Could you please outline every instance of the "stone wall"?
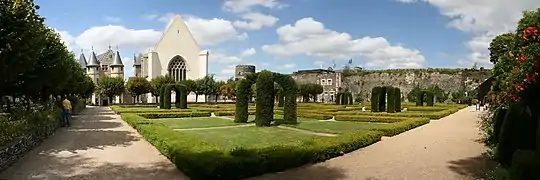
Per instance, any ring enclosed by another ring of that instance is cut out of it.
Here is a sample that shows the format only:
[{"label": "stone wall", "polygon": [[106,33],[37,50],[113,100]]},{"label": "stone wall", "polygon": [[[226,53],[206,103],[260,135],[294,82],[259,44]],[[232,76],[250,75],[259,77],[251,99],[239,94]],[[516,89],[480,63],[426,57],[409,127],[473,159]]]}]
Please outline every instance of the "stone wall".
[{"label": "stone wall", "polygon": [[397,71],[387,70],[389,71],[372,71],[374,72],[367,71],[360,74],[350,75],[343,78],[343,87],[348,89],[355,95],[358,93],[362,94],[365,100],[369,100],[369,98],[372,88],[378,86],[391,86],[400,88],[403,96],[406,97],[409,92],[417,85],[421,87],[429,87],[435,85],[450,93],[455,92],[460,90],[471,91],[492,75],[490,70],[468,70],[448,72],[437,72],[425,70],[426,71],[405,71],[407,70]]}]

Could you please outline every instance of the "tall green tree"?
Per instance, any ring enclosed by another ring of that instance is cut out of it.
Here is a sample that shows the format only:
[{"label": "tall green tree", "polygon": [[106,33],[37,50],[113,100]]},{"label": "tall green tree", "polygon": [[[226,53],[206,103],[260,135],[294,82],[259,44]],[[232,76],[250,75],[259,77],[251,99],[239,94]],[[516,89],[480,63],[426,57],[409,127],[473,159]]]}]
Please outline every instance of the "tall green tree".
[{"label": "tall green tree", "polygon": [[142,77],[131,77],[133,78],[129,78],[126,84],[126,88],[128,92],[129,92],[133,95],[134,101],[135,102],[139,101],[138,100],[137,97],[141,97],[139,96],[146,93],[149,93],[152,88],[151,84],[150,83],[146,78]]},{"label": "tall green tree", "polygon": [[163,86],[168,84],[175,83],[175,81],[172,77],[168,76],[158,76],[150,80],[151,87],[150,91],[153,96],[156,97],[156,100],[160,98],[158,98],[160,95],[160,91]]},{"label": "tall green tree", "polygon": [[104,77],[99,80],[99,81],[98,85],[100,93],[108,97],[110,102],[112,102],[112,101],[115,96],[119,96],[123,94],[125,91],[124,79],[121,77]]},{"label": "tall green tree", "polygon": [[504,33],[506,34],[501,34],[495,37],[492,41],[489,46],[490,56],[490,61],[494,64],[496,64],[503,55],[507,53],[510,49],[510,48],[514,46],[514,38],[515,34],[511,33]]}]

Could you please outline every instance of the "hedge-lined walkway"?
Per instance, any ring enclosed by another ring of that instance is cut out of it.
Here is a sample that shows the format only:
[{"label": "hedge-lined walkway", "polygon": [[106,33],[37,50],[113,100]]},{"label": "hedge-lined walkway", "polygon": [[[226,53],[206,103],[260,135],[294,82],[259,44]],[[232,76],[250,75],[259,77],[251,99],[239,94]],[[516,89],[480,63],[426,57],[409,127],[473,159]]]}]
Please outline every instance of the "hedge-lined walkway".
[{"label": "hedge-lined walkway", "polygon": [[291,180],[368,180],[456,180],[479,179],[487,163],[486,158],[482,155],[487,149],[478,141],[481,137],[478,126],[479,114],[473,107],[469,107],[454,114],[393,137],[384,137],[382,141],[367,147],[334,159],[321,163],[279,173],[269,174],[253,178],[251,180],[280,180],[284,179]]},{"label": "hedge-lined walkway", "polygon": [[72,127],[58,130],[57,133],[28,154],[10,168],[0,174],[0,179],[20,180],[29,179],[52,179],[56,180],[67,179],[94,179],[98,180],[119,179],[141,180],[154,179],[178,180],[187,179],[167,158],[163,156],[150,144],[146,141],[132,128],[106,107],[90,107],[73,119]]}]

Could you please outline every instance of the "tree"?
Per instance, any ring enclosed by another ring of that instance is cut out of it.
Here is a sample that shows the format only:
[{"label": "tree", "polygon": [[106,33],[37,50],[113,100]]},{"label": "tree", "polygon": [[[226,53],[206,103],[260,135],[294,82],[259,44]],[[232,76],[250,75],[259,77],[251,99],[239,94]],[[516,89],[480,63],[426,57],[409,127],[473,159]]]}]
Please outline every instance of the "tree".
[{"label": "tree", "polygon": [[218,91],[218,87],[213,75],[208,75],[196,81],[197,83],[198,88],[196,92],[197,94],[201,94],[205,95],[205,101],[208,101],[208,96],[213,95],[215,95]]},{"label": "tree", "polygon": [[99,80],[99,81],[98,85],[100,93],[108,97],[110,102],[111,101],[112,101],[114,96],[118,96],[125,92],[124,79],[121,77],[104,77]]},{"label": "tree", "polygon": [[184,80],[179,84],[183,84],[185,86],[186,90],[186,91],[189,95],[192,91],[194,94],[197,89],[198,89],[196,81],[191,79],[186,79],[188,80]]},{"label": "tree", "polygon": [[409,102],[415,102],[417,100],[416,96],[423,90],[419,85],[417,85],[407,94],[407,98]]},{"label": "tree", "polygon": [[316,103],[317,100],[317,95],[322,94],[324,91],[324,89],[322,85],[313,83],[309,83],[309,88],[310,92],[309,93]]},{"label": "tree", "polygon": [[140,77],[132,77],[134,78],[129,78],[126,85],[127,91],[131,93],[133,95],[134,101],[134,102],[138,102],[137,101],[136,97],[138,97],[143,94],[148,93],[149,93],[152,87],[150,83],[146,78]]},{"label": "tree", "polygon": [[513,45],[514,43],[514,38],[515,34],[511,33],[504,33],[506,34],[501,34],[495,37],[492,41],[489,46],[490,56],[490,61],[494,64],[496,64],[502,56],[508,52]]},{"label": "tree", "polygon": [[232,99],[234,97],[235,91],[233,88],[233,85],[230,83],[224,83],[226,84],[222,84],[219,89],[220,89],[221,96],[222,94],[224,98],[226,97],[228,99]]},{"label": "tree", "polygon": [[152,95],[156,97],[157,100],[160,95],[160,91],[163,86],[168,84],[172,84],[176,82],[175,81],[172,77],[168,76],[157,76],[150,81],[151,87],[150,91],[152,94]]},{"label": "tree", "polygon": [[310,86],[309,84],[300,84],[299,88],[299,92],[298,92],[301,97],[302,97],[304,103],[305,102],[309,102],[309,98],[311,93]]},{"label": "tree", "polygon": [[446,101],[447,100],[450,93],[449,92],[445,92],[443,89],[436,85],[434,85],[430,87],[429,86],[428,91],[429,91],[433,93],[436,99],[436,102],[442,103]]}]

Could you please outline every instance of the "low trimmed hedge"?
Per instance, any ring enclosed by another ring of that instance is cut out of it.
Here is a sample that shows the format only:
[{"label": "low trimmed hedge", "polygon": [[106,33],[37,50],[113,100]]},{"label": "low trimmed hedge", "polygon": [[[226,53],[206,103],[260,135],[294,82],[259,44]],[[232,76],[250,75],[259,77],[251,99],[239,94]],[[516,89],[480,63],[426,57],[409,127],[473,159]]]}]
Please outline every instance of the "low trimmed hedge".
[{"label": "low trimmed hedge", "polygon": [[335,120],[340,121],[346,121],[365,122],[369,122],[388,123],[393,123],[405,121],[411,118],[398,117],[378,116],[358,115],[337,115],[336,117],[335,115]]},{"label": "low trimmed hedge", "polygon": [[[234,111],[216,111],[213,113],[217,116],[235,116],[236,112],[237,111],[232,110]],[[248,115],[254,115],[255,113],[255,111],[253,110],[248,110]]]},{"label": "low trimmed hedge", "polygon": [[[148,113],[138,113],[139,116],[149,119],[169,118],[177,118],[196,117],[207,117],[211,116],[211,113],[209,112],[180,112],[160,113],[153,113],[155,112],[150,113],[146,112]],[[125,114],[127,113],[123,113],[121,114]]]},{"label": "low trimmed hedge", "polygon": [[[309,118],[320,120],[327,120],[332,118],[334,116],[330,115],[324,114],[308,113],[300,112],[296,115],[298,116],[296,117]],[[275,112],[276,115],[282,116],[283,114],[283,112]]]},{"label": "low trimmed hedge", "polygon": [[391,117],[420,118],[439,119],[445,117],[454,113],[460,110],[462,108],[454,108],[450,109],[446,109],[446,110],[427,113],[396,113],[376,112],[358,112],[354,114],[346,113],[339,113],[336,115],[336,119],[340,116],[348,116],[352,117],[357,116],[374,116]]},{"label": "low trimmed hedge", "polygon": [[225,180],[240,179],[273,172],[277,172],[304,165],[324,161],[330,159],[372,144],[380,140],[382,136],[381,131],[359,131],[348,133],[335,137],[322,137],[313,139],[305,142],[301,145],[297,146],[288,145],[259,148],[243,148],[243,147],[228,149],[201,141],[193,136],[185,133],[175,131],[165,126],[158,123],[154,123],[135,114],[122,114],[122,118],[137,130],[164,155],[170,159],[182,172],[194,180],[205,179],[221,179]]},{"label": "low trimmed hedge", "polygon": [[394,136],[404,132],[415,128],[429,123],[431,119],[425,118],[415,118],[413,119],[406,119],[406,120],[394,123],[387,124],[382,126],[371,128],[368,130],[378,131],[382,132],[384,136]]}]

